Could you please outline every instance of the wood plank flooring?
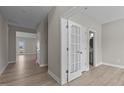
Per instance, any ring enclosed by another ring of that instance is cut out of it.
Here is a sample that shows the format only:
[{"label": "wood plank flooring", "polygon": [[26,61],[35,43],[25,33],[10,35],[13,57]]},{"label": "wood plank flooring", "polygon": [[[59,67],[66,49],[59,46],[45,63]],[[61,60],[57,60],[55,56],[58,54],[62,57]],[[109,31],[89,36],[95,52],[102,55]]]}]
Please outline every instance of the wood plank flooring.
[{"label": "wood plank flooring", "polygon": [[101,66],[94,68],[89,71],[82,73],[82,76],[81,77],[77,79],[72,81],[73,82],[71,82],[66,85],[70,85],[73,86],[71,85],[78,86],[123,86],[124,84],[124,69],[121,69],[108,66],[102,65]]},{"label": "wood plank flooring", "polygon": [[39,67],[39,66],[36,62],[36,56],[34,55],[19,55],[21,56],[17,56],[17,62],[15,63],[9,64],[7,68],[4,72],[0,77],[0,84],[3,85],[8,85],[15,86],[13,85],[19,86],[21,85],[26,86],[26,85],[30,86],[45,85],[58,85],[56,81],[50,77],[48,73],[47,72],[47,67]]},{"label": "wood plank flooring", "polygon": [[[5,71],[4,72],[0,77],[0,85],[11,86],[58,86],[59,84],[53,79],[52,78],[47,72],[47,67],[39,67],[39,66],[36,62],[36,56],[34,55],[19,55],[21,56],[17,56],[17,62],[15,63],[9,64]],[[64,85],[65,86],[108,86],[110,85],[115,86],[119,86],[124,85],[124,69],[121,69],[108,66],[102,65],[101,66],[94,68],[93,67],[90,71],[84,72],[83,71],[82,76],[76,79],[69,83]]]}]

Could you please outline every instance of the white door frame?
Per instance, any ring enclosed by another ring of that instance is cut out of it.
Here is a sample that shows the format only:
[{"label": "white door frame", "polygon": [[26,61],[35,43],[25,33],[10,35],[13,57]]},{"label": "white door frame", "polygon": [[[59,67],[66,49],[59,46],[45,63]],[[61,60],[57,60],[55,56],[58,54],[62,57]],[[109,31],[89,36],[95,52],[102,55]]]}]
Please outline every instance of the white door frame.
[{"label": "white door frame", "polygon": [[61,61],[60,65],[61,71],[60,76],[61,74],[60,84],[63,85],[67,83],[67,72],[66,74],[68,64],[66,63],[68,62],[67,59],[68,61],[67,56],[68,58],[67,46],[68,42],[67,44],[67,32],[68,30],[66,26],[67,26],[67,19],[61,18],[60,23],[61,26],[59,27],[61,27],[60,32],[61,30],[60,35],[60,49],[61,47],[60,54],[61,52],[60,56],[61,54],[61,59],[60,63]]},{"label": "white door frame", "polygon": [[[60,32],[61,40],[60,38],[61,46],[61,61],[60,66],[61,64],[60,68],[61,66],[61,80],[60,81],[61,85],[68,83],[67,82],[68,77],[67,79],[68,75],[69,74],[65,72],[68,70],[68,50],[67,52],[68,44],[68,28],[66,27],[68,24],[68,19],[61,18],[61,25],[60,23],[61,27],[61,34]],[[85,62],[84,64],[85,66],[83,70],[84,71],[86,71],[87,66]],[[87,55],[88,57],[87,53],[87,49],[86,52],[86,63],[87,61]]]},{"label": "white door frame", "polygon": [[94,59],[93,57],[94,61],[94,62],[93,66],[96,67],[97,65],[97,61],[96,63],[97,59],[97,57],[96,59],[97,55],[96,52],[97,54],[96,49],[97,51],[96,43],[97,45],[96,39],[96,35],[97,35],[95,30],[93,29],[88,29],[88,35],[87,33],[88,37],[87,35],[88,39],[87,40],[88,44],[87,47],[88,45],[87,52],[87,58],[88,66],[87,70],[89,71],[89,41],[90,37],[89,36],[89,32],[93,32],[94,34],[94,43],[93,41],[94,47],[94,57],[93,55]]}]

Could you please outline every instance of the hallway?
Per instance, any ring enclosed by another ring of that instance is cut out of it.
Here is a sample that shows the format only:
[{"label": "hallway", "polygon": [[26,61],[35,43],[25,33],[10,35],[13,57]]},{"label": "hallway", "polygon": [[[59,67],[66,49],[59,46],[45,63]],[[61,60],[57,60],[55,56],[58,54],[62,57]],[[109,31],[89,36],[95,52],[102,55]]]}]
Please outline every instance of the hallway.
[{"label": "hallway", "polygon": [[47,67],[39,67],[39,66],[36,62],[36,56],[34,55],[18,55],[17,57],[17,61],[18,62],[9,64],[4,72],[0,77],[0,85],[17,85],[15,86],[20,85],[18,86],[25,85],[33,86],[36,85],[57,85],[56,81],[54,80],[48,75],[47,71]]}]

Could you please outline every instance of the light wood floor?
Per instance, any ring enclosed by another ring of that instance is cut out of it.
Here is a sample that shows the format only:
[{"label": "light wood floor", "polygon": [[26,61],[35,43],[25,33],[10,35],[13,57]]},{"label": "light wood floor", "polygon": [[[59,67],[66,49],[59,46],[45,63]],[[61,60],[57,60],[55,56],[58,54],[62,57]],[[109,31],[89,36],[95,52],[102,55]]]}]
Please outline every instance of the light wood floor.
[{"label": "light wood floor", "polygon": [[93,67],[90,71],[84,72],[83,72],[81,77],[77,79],[72,81],[73,82],[71,82],[66,85],[70,85],[73,86],[71,85],[78,86],[123,86],[124,84],[124,69],[121,69],[108,66],[102,65],[101,66],[94,68]]},{"label": "light wood floor", "polygon": [[[39,67],[38,63],[37,65],[36,62],[36,56],[32,55],[27,55],[25,56],[17,56],[17,62],[12,64],[9,64],[7,68],[4,72],[0,77],[0,85],[6,85],[13,86],[11,85],[21,86],[19,85],[23,86],[27,85],[32,86],[58,86],[59,84],[53,79],[48,75],[47,71],[47,67]],[[94,86],[99,85],[99,86],[116,85],[124,85],[124,69],[120,69],[108,66],[102,65],[101,66],[94,68],[93,67],[90,71],[84,72],[83,71],[82,76],[65,85],[66,86]]]},{"label": "light wood floor", "polygon": [[35,85],[33,86],[40,85],[58,85],[56,81],[49,76],[47,72],[47,67],[39,67],[39,66],[36,62],[36,56],[34,55],[19,55],[21,56],[17,56],[17,62],[12,64],[9,64],[5,71],[4,72],[0,77],[0,84],[3,85],[33,85],[31,86]]}]

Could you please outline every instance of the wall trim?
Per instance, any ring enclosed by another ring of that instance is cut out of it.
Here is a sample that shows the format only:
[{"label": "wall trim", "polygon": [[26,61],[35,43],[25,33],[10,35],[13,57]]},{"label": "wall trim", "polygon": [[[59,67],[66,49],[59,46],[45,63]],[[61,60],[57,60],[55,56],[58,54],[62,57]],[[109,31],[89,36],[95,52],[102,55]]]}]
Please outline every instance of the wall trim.
[{"label": "wall trim", "polygon": [[60,84],[60,80],[54,73],[49,70],[48,69],[48,74],[55,80]]},{"label": "wall trim", "polygon": [[9,61],[8,64],[12,63],[16,63],[16,61]]},{"label": "wall trim", "polygon": [[102,61],[101,63],[95,64],[95,67],[97,67],[103,64]]},{"label": "wall trim", "polygon": [[3,69],[0,71],[0,75],[4,72],[8,65],[9,64],[5,65]]},{"label": "wall trim", "polygon": [[124,69],[124,66],[115,64],[104,62],[101,63],[104,65],[105,65],[118,68]]},{"label": "wall trim", "polygon": [[40,64],[40,67],[44,67],[49,65],[48,64]]}]

